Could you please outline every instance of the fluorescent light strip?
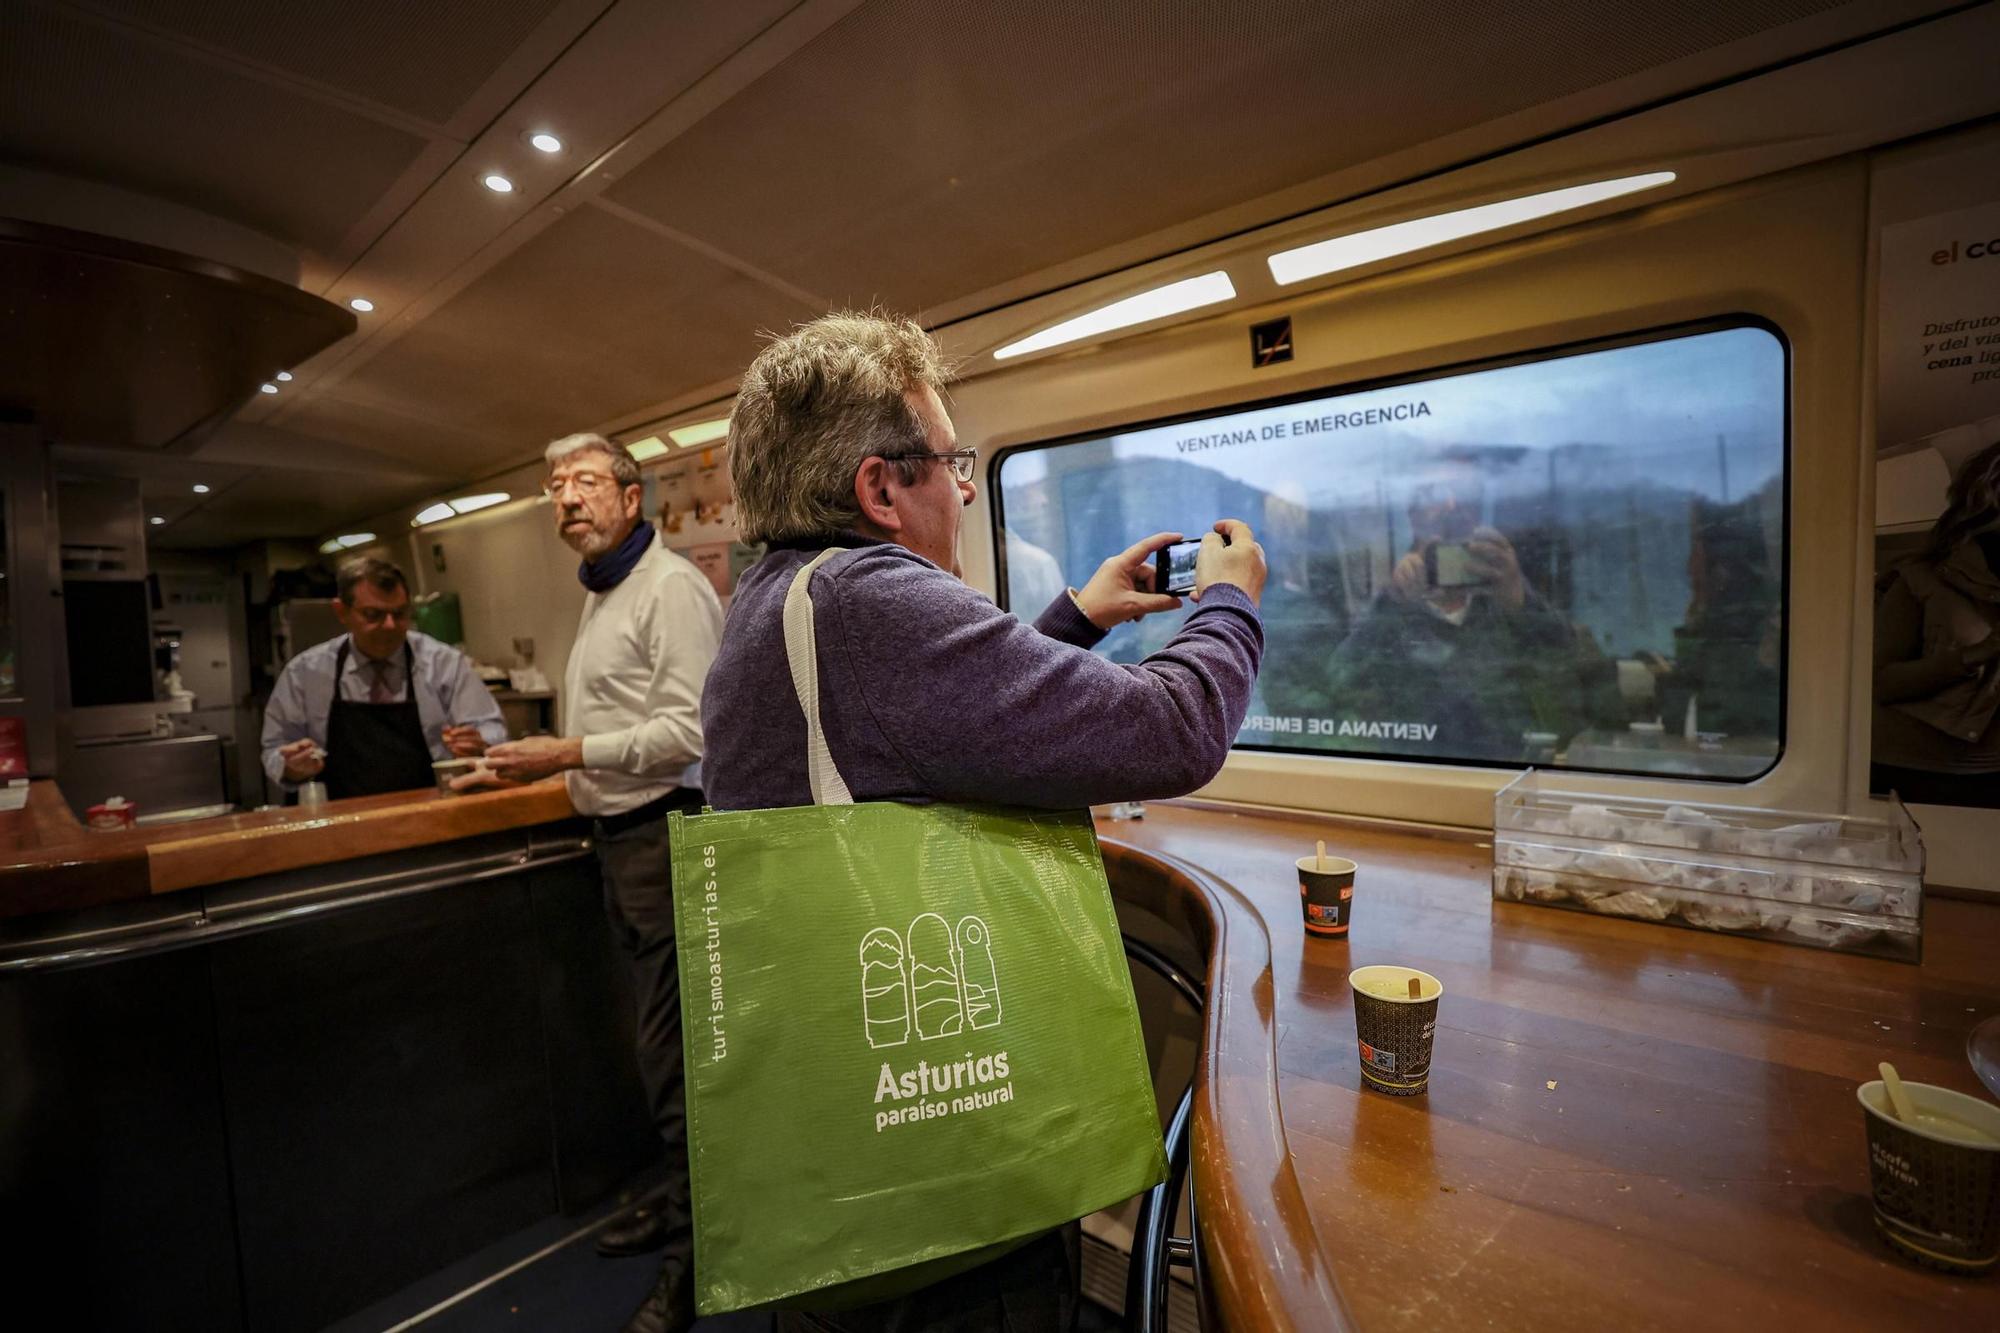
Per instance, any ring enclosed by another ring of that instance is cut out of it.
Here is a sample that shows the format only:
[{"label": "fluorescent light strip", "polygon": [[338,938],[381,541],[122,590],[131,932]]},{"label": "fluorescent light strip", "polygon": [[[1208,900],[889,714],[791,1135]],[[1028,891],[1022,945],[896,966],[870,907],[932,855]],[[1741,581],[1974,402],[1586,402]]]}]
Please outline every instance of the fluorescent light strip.
[{"label": "fluorescent light strip", "polygon": [[668,433],[670,439],[677,445],[683,447],[692,447],[722,439],[727,435],[729,419],[724,417],[671,429]]},{"label": "fluorescent light strip", "polygon": [[424,526],[453,516],[454,512],[451,506],[447,503],[440,502],[427,507],[418,513],[412,520],[412,526]]},{"label": "fluorescent light strip", "polygon": [[659,456],[668,452],[670,445],[656,436],[650,436],[631,443],[626,446],[628,452],[634,460],[642,462]]},{"label": "fluorescent light strip", "polygon": [[319,549],[321,553],[331,553],[367,544],[375,540],[376,534],[368,532],[343,535],[332,538],[322,544]]},{"label": "fluorescent light strip", "polygon": [[1506,227],[1671,183],[1677,178],[1670,170],[1574,186],[1365,230],[1273,254],[1267,260],[1275,282],[1286,285]]},{"label": "fluorescent light strip", "polygon": [[1232,299],[1237,295],[1227,272],[1218,271],[1146,291],[1057,324],[996,350],[993,357],[1003,360]]},{"label": "fluorescent light strip", "polygon": [[470,513],[508,501],[511,497],[508,492],[485,493],[453,499],[446,502],[454,513],[461,515]]}]

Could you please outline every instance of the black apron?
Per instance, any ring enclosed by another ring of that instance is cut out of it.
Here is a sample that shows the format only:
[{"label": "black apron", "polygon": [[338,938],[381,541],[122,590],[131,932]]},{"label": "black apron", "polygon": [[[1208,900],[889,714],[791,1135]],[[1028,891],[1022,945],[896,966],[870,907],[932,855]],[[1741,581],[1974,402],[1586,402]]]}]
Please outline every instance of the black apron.
[{"label": "black apron", "polygon": [[327,753],[323,776],[329,799],[342,799],[432,786],[434,779],[433,760],[423,732],[414,691],[414,653],[405,642],[405,692],[402,700],[394,703],[353,703],[342,698],[342,683],[351,640],[337,649],[333,697],[327,720]]}]

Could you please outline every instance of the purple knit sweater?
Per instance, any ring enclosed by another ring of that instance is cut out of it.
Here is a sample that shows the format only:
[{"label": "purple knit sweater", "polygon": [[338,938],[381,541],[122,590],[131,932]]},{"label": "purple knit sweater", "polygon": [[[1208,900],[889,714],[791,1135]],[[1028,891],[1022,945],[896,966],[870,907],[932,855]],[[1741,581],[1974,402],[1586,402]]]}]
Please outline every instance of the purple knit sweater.
[{"label": "purple knit sweater", "polygon": [[[1246,594],[1234,585],[1211,585],[1181,631],[1161,650],[1137,665],[1114,664],[1087,651],[1102,635],[1063,594],[1030,627],[930,561],[898,545],[848,536],[840,542],[855,547],[829,559],[812,577],[823,722],[831,755],[855,800],[984,802],[1056,809],[1186,794],[1209,781],[1220,769],[1248,708],[1263,645],[1261,621]],[[782,629],[783,599],[797,570],[818,552],[780,548],[743,573],[703,695],[703,788],[718,811],[810,805],[804,718],[789,674]]]}]

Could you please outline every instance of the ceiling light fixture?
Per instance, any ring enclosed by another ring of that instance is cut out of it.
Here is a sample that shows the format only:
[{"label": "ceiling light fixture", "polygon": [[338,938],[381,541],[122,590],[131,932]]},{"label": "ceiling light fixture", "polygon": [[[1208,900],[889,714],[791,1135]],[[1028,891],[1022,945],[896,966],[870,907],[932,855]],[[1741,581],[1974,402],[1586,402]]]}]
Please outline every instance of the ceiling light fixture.
[{"label": "ceiling light fixture", "polygon": [[355,310],[362,313],[372,312],[375,308],[374,302],[363,297],[354,297],[349,300],[349,305]]},{"label": "ceiling light fixture", "polygon": [[290,382],[293,378],[292,372],[287,371],[281,371],[276,373],[275,379],[280,382]]},{"label": "ceiling light fixture", "polygon": [[642,462],[659,456],[667,452],[671,446],[657,436],[650,436],[631,443],[626,446],[628,452],[634,460]]},{"label": "ceiling light fixture", "polygon": [[994,358],[1004,360],[1228,300],[1237,295],[1227,272],[1217,271],[1139,293],[1059,323],[994,351]]},{"label": "ceiling light fixture", "polygon": [[1275,281],[1283,286],[1332,273],[1665,185],[1676,180],[1675,172],[1661,171],[1573,186],[1378,227],[1275,253],[1267,261]]},{"label": "ceiling light fixture", "polygon": [[267,394],[275,394],[279,391],[276,384],[267,382],[260,386],[260,392]]},{"label": "ceiling light fixture", "polygon": [[491,191],[503,194],[512,192],[515,188],[514,183],[506,176],[496,173],[489,173],[482,178],[482,184]]},{"label": "ceiling light fixture", "polygon": [[194,483],[191,487],[193,494],[206,494],[210,492],[210,487],[202,483]]},{"label": "ceiling light fixture", "polygon": [[527,134],[526,139],[530,146],[545,154],[554,154],[562,151],[564,144],[556,135],[544,131]]},{"label": "ceiling light fixture", "polygon": [[694,447],[725,438],[728,431],[729,418],[727,416],[671,429],[668,433],[670,439],[679,447]]},{"label": "ceiling light fixture", "polygon": [[459,515],[467,514],[506,502],[512,498],[507,492],[492,492],[472,495],[435,503],[421,510],[411,521],[411,527],[421,527]]},{"label": "ceiling light fixture", "polygon": [[156,526],[163,525],[166,521],[164,517],[155,515],[149,518],[149,524]]},{"label": "ceiling light fixture", "polygon": [[376,534],[369,532],[363,532],[336,536],[321,544],[319,551],[323,554],[329,554],[374,542]]}]

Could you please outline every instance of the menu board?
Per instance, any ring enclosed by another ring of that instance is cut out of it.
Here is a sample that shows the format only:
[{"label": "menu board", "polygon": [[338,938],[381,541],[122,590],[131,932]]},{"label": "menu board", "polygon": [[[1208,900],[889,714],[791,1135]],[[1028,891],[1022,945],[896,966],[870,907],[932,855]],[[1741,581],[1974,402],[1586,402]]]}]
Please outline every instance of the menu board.
[{"label": "menu board", "polygon": [[646,510],[659,526],[664,544],[695,564],[709,579],[726,607],[738,577],[763,554],[763,547],[741,542],[726,445],[674,453],[643,470]]}]

